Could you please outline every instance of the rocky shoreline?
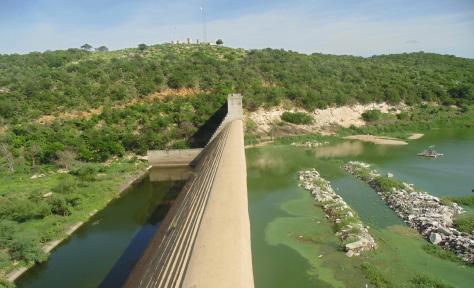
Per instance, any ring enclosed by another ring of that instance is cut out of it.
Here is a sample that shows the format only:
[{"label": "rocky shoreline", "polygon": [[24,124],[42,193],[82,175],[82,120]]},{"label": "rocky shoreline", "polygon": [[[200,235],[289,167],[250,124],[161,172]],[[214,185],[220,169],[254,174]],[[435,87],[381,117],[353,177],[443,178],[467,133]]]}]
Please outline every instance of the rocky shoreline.
[{"label": "rocky shoreline", "polygon": [[369,227],[364,225],[347,203],[338,195],[334,191],[331,186],[329,181],[323,179],[315,169],[299,171],[299,186],[311,192],[312,196],[322,207],[328,219],[335,223],[337,232],[336,234],[343,244],[348,257],[356,256],[365,251],[375,250],[377,246],[374,239],[369,232]]},{"label": "rocky shoreline", "polygon": [[464,209],[455,203],[448,205],[443,204],[439,198],[415,189],[412,184],[405,183],[397,180],[390,174],[386,177],[380,175],[377,171],[370,168],[370,165],[361,162],[351,161],[344,166],[344,169],[351,174],[366,182],[373,188],[392,210],[393,210],[411,227],[419,231],[422,236],[433,244],[441,246],[442,248],[450,250],[463,260],[474,265],[474,233],[467,233],[459,231],[453,227],[453,220],[455,216],[464,213]]},{"label": "rocky shoreline", "polygon": [[298,147],[315,148],[325,145],[329,144],[329,142],[327,141],[320,142],[316,141],[308,141],[300,143],[298,142],[294,142],[290,144],[290,145]]}]

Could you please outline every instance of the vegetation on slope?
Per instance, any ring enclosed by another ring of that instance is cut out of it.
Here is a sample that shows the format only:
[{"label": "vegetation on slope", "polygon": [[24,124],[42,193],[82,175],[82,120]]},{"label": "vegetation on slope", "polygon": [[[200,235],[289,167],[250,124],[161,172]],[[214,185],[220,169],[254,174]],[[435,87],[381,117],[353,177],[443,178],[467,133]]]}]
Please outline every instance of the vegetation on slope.
[{"label": "vegetation on slope", "polygon": [[289,112],[287,111],[282,114],[281,118],[283,121],[295,124],[310,124],[314,121],[313,120],[312,116],[306,113],[302,112]]},{"label": "vegetation on slope", "polygon": [[[0,143],[6,144],[0,151],[5,159],[20,158],[31,165],[57,161],[59,151],[74,150],[78,159],[86,161],[102,161],[113,155],[122,155],[126,150],[142,154],[147,148],[185,147],[187,138],[223,103],[228,92],[237,91],[243,93],[246,108],[252,110],[262,105],[273,106],[284,100],[308,109],[335,104],[362,103],[377,101],[416,103],[423,101],[436,101],[441,103],[465,105],[474,101],[474,60],[423,53],[371,57],[369,58],[315,54],[307,55],[288,51],[267,49],[247,51],[239,49],[198,45],[158,45],[137,49],[129,49],[107,52],[91,52],[79,49],[20,55],[0,55]],[[192,89],[203,93],[197,95],[154,99],[150,102],[140,103],[151,93],[168,89]],[[100,109],[88,117],[56,118],[45,124],[38,123],[37,119],[45,115],[57,115],[69,111],[88,111],[93,108]],[[421,115],[412,115],[406,122],[416,122]]]},{"label": "vegetation on slope", "polygon": [[[422,107],[405,118],[390,120],[382,114],[368,129],[402,129],[419,122],[429,126],[435,116],[444,121],[473,115],[467,106],[474,102],[474,60],[424,53],[378,56],[369,58],[315,54],[307,55],[289,51],[267,49],[250,51],[201,45],[155,45],[123,50],[90,52],[86,49],[73,49],[23,55],[0,55],[0,184],[0,270],[6,272],[15,260],[25,265],[45,259],[40,247],[47,241],[61,237],[65,227],[77,221],[86,219],[91,211],[102,208],[108,200],[116,194],[118,185],[125,175],[143,167],[121,161],[108,167],[101,164],[84,162],[102,162],[114,156],[123,156],[127,151],[142,155],[148,149],[180,148],[189,146],[187,139],[224,103],[227,93],[237,91],[245,95],[244,104],[249,111],[262,106],[274,106],[286,101],[308,110],[334,105],[387,101],[391,103],[404,102],[411,105],[423,102],[435,102],[446,105],[457,104],[461,109]],[[46,177],[30,180],[32,173],[46,173]],[[57,174],[58,168],[69,170],[69,174]],[[106,174],[104,178],[96,178],[100,174]],[[160,91],[160,97],[153,97]]]}]

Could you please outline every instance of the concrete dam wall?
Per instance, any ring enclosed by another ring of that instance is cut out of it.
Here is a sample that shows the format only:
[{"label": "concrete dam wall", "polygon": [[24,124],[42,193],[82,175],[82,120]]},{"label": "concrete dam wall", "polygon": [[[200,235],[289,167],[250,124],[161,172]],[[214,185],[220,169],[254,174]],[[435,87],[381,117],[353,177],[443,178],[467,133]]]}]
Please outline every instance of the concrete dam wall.
[{"label": "concrete dam wall", "polygon": [[[246,168],[243,131],[243,122],[237,112],[237,117],[228,115],[206,146],[192,162],[190,176],[171,209],[142,257],[128,277],[125,287],[204,287],[208,288],[219,287],[253,287],[253,279],[250,234],[247,197]],[[189,163],[189,155],[189,151],[181,154]],[[170,161],[174,166],[178,162],[171,157]],[[155,157],[168,157],[157,153]]]}]

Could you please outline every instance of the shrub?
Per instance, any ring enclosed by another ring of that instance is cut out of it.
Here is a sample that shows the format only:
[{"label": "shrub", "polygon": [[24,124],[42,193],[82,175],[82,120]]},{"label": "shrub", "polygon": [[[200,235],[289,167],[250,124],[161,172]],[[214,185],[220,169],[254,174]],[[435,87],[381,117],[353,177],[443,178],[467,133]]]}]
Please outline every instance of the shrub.
[{"label": "shrub", "polygon": [[88,182],[97,180],[96,179],[96,174],[102,170],[96,165],[92,164],[84,164],[79,167],[70,171],[70,174],[78,177],[80,180],[84,181],[88,181]]},{"label": "shrub", "polygon": [[52,188],[52,191],[57,193],[64,194],[68,194],[74,191],[78,184],[76,180],[73,176],[69,175],[62,175],[59,181],[56,186]]},{"label": "shrub", "polygon": [[381,118],[382,114],[382,113],[380,110],[376,109],[371,109],[373,110],[369,110],[363,113],[362,114],[363,121],[364,120],[368,122],[375,122]]},{"label": "shrub", "polygon": [[284,112],[281,117],[281,118],[283,121],[295,124],[310,124],[314,121],[313,120],[312,116],[306,113],[302,112]]},{"label": "shrub", "polygon": [[13,200],[8,200],[2,203],[0,207],[0,218],[4,219],[13,220],[19,222],[23,222],[27,221],[31,219],[39,218],[43,218],[45,216],[43,207],[39,206],[33,202],[27,199],[11,199]]},{"label": "shrub", "polygon": [[9,254],[3,251],[0,251],[0,269],[4,269],[7,268],[10,263],[10,258]]},{"label": "shrub", "polygon": [[452,288],[453,286],[445,284],[440,280],[432,278],[426,275],[417,275],[410,280],[412,287],[423,288]]},{"label": "shrub", "polygon": [[61,216],[68,216],[71,214],[70,207],[64,197],[56,195],[50,199],[51,213]]},{"label": "shrub", "polygon": [[41,262],[46,259],[46,255],[43,251],[40,243],[36,233],[32,233],[29,231],[15,234],[14,239],[9,245],[10,253],[11,257],[16,260],[28,262]]},{"label": "shrub", "polygon": [[394,287],[394,285],[387,279],[385,277],[378,269],[377,267],[369,263],[365,262],[360,266],[363,272],[366,279],[372,284],[376,287],[381,288],[387,288]]},{"label": "shrub", "polygon": [[465,196],[463,197],[446,197],[441,200],[449,202],[454,202],[465,206],[474,207],[474,196]]},{"label": "shrub", "polygon": [[448,250],[444,250],[444,249],[436,245],[430,244],[426,244],[421,248],[427,253],[441,259],[447,260],[458,263],[464,263],[463,261],[452,252]]},{"label": "shrub", "polygon": [[402,183],[398,180],[384,176],[379,176],[369,183],[376,191],[383,192],[392,192],[392,188],[399,189],[403,188],[404,187]]},{"label": "shrub", "polygon": [[454,226],[460,231],[471,234],[473,230],[474,232],[474,215],[461,215],[454,219]]}]

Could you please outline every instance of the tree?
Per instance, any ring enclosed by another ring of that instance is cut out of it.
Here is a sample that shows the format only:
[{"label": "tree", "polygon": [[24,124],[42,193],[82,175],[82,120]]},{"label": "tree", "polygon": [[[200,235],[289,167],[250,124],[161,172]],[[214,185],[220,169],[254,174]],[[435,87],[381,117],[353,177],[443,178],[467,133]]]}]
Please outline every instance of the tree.
[{"label": "tree", "polygon": [[40,155],[41,151],[41,147],[37,144],[34,144],[30,146],[28,150],[28,153],[31,159],[32,165],[33,170],[36,166],[37,162],[36,160],[39,155]]},{"label": "tree", "polygon": [[9,172],[12,173],[15,171],[14,166],[14,157],[9,148],[7,144],[3,143],[1,143],[0,146],[0,154],[4,159],[6,163],[4,164],[6,165]]},{"label": "tree", "polygon": [[216,42],[217,46],[218,44],[219,46],[224,44],[223,40],[222,39],[218,39]]},{"label": "tree", "polygon": [[95,49],[95,50],[99,52],[106,52],[110,50],[105,46],[101,46]]},{"label": "tree", "polygon": [[148,48],[148,46],[147,45],[142,43],[143,44],[139,44],[138,47],[139,51],[140,49],[140,52],[142,52]]},{"label": "tree", "polygon": [[93,47],[89,44],[87,43],[83,45],[82,44],[81,49],[88,51],[90,51]]},{"label": "tree", "polygon": [[70,149],[67,149],[63,151],[58,151],[56,154],[57,158],[56,163],[59,167],[64,168],[69,170],[72,164],[74,164],[77,155],[74,151]]}]

